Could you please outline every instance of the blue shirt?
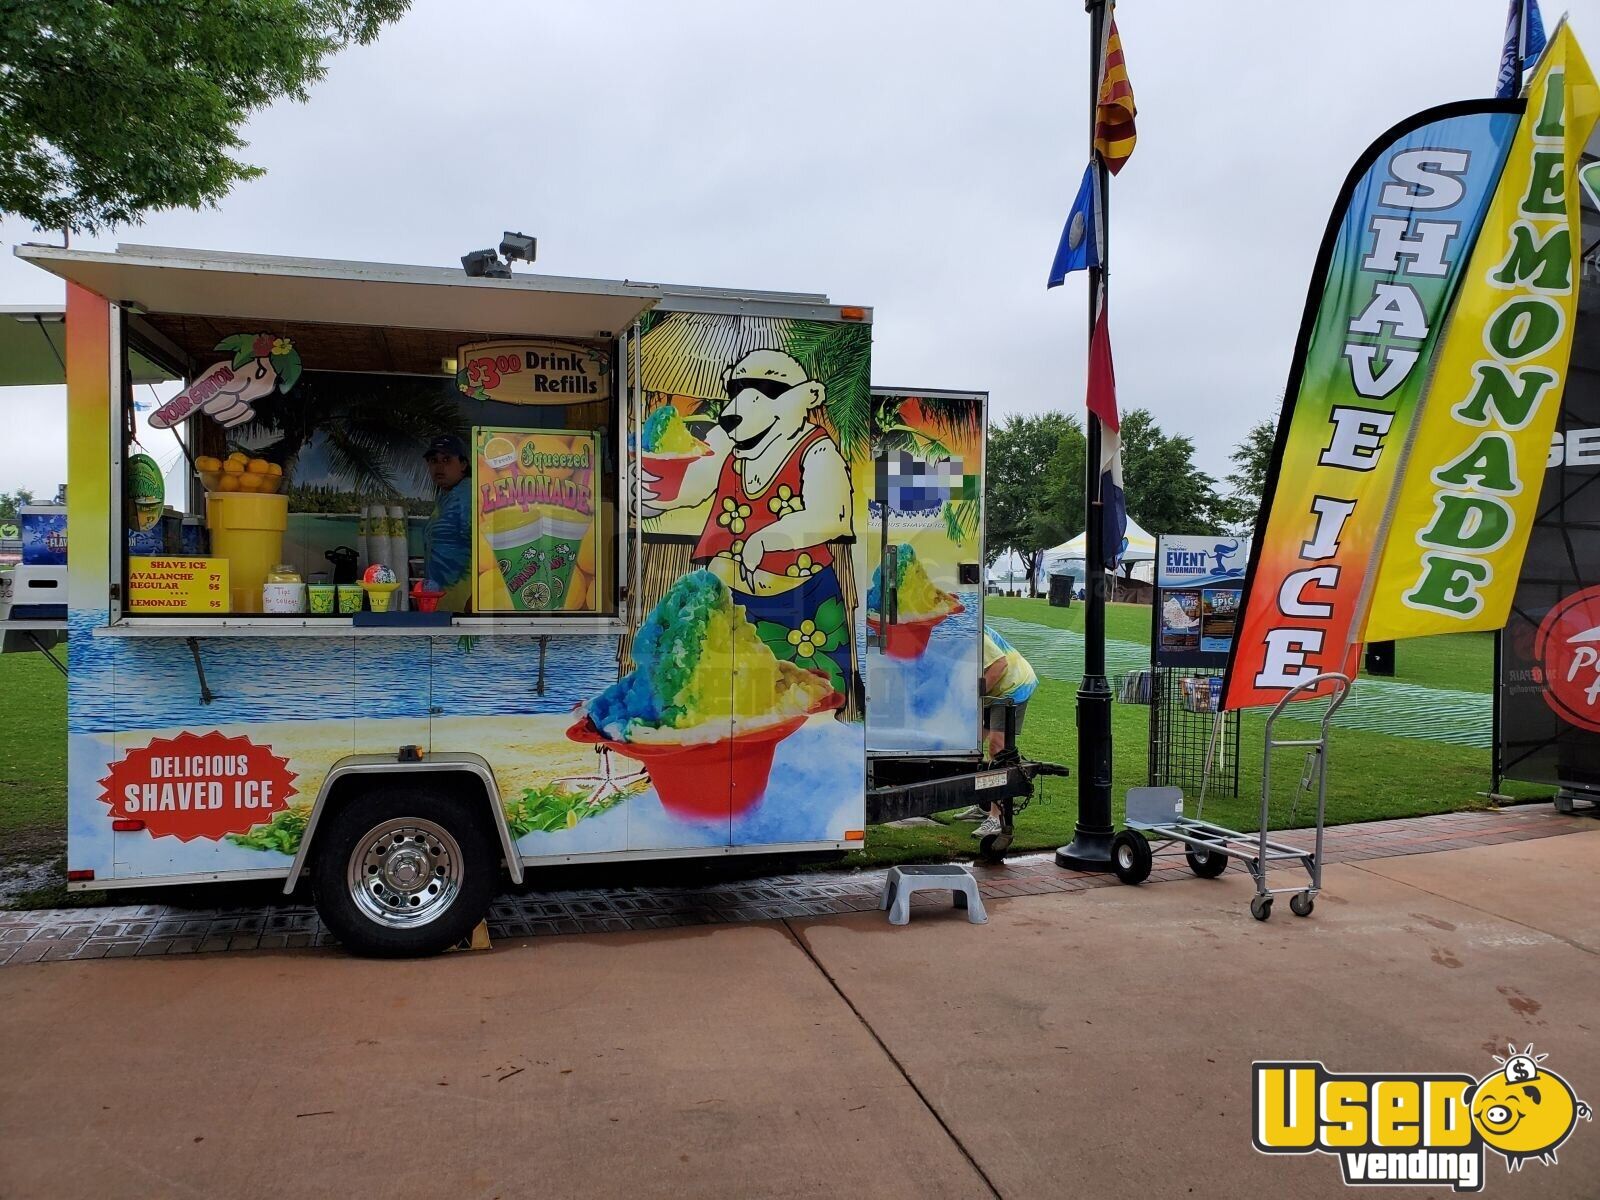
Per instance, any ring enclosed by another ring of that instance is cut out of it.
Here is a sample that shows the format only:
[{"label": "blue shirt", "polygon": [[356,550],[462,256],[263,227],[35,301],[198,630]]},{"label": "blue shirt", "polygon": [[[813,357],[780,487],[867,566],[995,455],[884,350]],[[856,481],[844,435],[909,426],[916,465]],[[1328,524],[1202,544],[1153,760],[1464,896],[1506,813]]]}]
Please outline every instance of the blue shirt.
[{"label": "blue shirt", "polygon": [[445,589],[457,583],[469,572],[471,553],[471,482],[466,479],[439,494],[425,529],[425,576]]}]

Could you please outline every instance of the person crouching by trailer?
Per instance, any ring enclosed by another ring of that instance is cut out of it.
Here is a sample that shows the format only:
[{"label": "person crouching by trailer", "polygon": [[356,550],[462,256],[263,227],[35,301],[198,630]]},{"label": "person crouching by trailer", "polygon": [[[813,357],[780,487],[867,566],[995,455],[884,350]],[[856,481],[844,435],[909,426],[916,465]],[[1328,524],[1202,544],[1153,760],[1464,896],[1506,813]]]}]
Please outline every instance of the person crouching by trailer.
[{"label": "person crouching by trailer", "polygon": [[[984,639],[983,671],[984,749],[986,760],[1008,763],[1018,757],[1014,738],[1021,733],[1028,700],[1037,688],[1037,675],[1026,658],[993,629],[986,624],[983,629]],[[987,817],[973,832],[973,836],[981,838],[1002,832],[1001,805],[995,802],[990,804]],[[1012,737],[1009,745],[1007,738],[1008,719]]]}]

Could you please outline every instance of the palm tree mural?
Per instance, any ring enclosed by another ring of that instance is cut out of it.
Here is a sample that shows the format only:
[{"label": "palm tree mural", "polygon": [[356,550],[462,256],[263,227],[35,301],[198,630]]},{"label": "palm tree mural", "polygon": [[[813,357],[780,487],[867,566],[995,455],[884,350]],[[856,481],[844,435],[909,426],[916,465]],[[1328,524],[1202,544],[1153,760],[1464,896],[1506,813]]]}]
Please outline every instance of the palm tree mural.
[{"label": "palm tree mural", "polygon": [[450,433],[466,438],[457,390],[431,378],[343,374],[330,375],[312,372],[303,375],[289,397],[274,393],[255,402],[256,418],[238,431],[265,457],[281,465],[288,474],[299,457],[318,440],[328,459],[330,476],[337,485],[360,496],[389,499],[418,494],[428,488],[422,455],[433,439]]}]

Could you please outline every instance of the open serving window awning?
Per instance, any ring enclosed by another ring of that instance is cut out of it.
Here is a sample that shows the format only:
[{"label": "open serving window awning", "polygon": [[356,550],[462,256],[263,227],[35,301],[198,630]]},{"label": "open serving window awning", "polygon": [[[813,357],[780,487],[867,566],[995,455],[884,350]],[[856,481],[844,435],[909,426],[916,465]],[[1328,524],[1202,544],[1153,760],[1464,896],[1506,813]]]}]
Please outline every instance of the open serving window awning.
[{"label": "open serving window awning", "polygon": [[16,255],[62,278],[137,311],[415,329],[456,328],[499,334],[579,339],[614,336],[661,299],[664,290],[656,284],[520,274],[509,279],[474,278],[457,269],[122,245],[113,253],[24,244],[15,249]]},{"label": "open serving window awning", "polygon": [[[61,384],[65,382],[65,326],[62,306],[0,306],[0,386],[21,386]],[[132,357],[131,367],[135,383],[155,383],[173,379],[174,375],[136,352]]]}]

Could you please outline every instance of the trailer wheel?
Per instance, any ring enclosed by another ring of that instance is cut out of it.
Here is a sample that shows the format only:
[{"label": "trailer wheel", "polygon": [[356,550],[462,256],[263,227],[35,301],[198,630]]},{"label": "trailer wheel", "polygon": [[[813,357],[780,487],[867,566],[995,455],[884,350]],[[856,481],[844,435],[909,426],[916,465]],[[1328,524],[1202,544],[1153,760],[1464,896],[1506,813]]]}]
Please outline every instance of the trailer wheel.
[{"label": "trailer wheel", "polygon": [[1250,900],[1250,910],[1253,917],[1259,921],[1265,921],[1269,919],[1272,913],[1273,899],[1272,895],[1262,895],[1258,894]]},{"label": "trailer wheel", "polygon": [[1111,852],[1114,870],[1119,880],[1125,884],[1136,885],[1145,881],[1150,874],[1153,862],[1153,854],[1148,841],[1143,834],[1133,830],[1124,830],[1113,837]]},{"label": "trailer wheel", "polygon": [[318,910],[327,927],[351,953],[370,957],[411,957],[439,953],[464,939],[485,915],[497,884],[496,842],[463,797],[412,786],[363,793],[329,813],[319,836],[311,872]]},{"label": "trailer wheel", "polygon": [[1309,892],[1300,892],[1290,897],[1290,909],[1297,917],[1309,917],[1314,909],[1314,899]]},{"label": "trailer wheel", "polygon": [[1185,856],[1190,868],[1195,875],[1202,878],[1216,878],[1225,872],[1228,864],[1228,856],[1223,852],[1215,849],[1190,846],[1185,849]]}]

